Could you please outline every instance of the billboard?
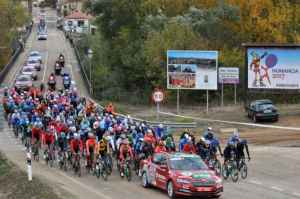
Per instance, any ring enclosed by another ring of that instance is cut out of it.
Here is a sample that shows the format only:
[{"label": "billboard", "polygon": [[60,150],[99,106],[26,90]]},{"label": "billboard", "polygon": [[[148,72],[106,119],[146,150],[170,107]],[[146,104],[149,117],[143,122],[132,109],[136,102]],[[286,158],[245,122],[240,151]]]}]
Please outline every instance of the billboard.
[{"label": "billboard", "polygon": [[202,51],[180,50],[167,50],[167,89],[188,89],[211,90],[217,90],[217,67],[218,51]]},{"label": "billboard", "polygon": [[237,67],[220,67],[219,70],[219,83],[222,84],[239,84],[239,68]]},{"label": "billboard", "polygon": [[300,48],[298,47],[293,48],[281,47],[247,47],[247,56],[248,88],[253,89],[300,89]]}]

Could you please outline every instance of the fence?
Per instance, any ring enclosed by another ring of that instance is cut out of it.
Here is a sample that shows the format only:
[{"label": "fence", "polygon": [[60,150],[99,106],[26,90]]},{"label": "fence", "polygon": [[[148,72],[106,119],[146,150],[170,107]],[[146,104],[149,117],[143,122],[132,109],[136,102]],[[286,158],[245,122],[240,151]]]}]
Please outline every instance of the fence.
[{"label": "fence", "polygon": [[17,44],[17,48],[14,51],[14,52],[9,61],[0,72],[0,83],[2,83],[5,77],[10,70],[13,66],[18,57],[24,49],[24,45],[30,35],[30,34],[32,30],[32,25],[28,25],[30,26],[27,26],[26,31],[22,36],[21,34],[21,40],[25,42],[23,43],[22,43],[18,40]]}]

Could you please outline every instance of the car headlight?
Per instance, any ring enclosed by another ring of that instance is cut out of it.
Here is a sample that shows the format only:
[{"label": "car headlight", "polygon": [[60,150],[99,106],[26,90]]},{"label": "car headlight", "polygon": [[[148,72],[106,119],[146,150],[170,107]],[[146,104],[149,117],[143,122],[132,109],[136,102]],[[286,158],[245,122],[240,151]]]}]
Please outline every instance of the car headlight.
[{"label": "car headlight", "polygon": [[188,171],[181,172],[181,175],[187,177],[193,176],[192,175],[193,173],[189,171]]},{"label": "car headlight", "polygon": [[176,181],[177,183],[182,184],[189,184],[192,182],[190,180],[186,179],[178,178]]},{"label": "car headlight", "polygon": [[216,178],[215,182],[217,185],[221,185],[222,183],[222,179],[218,177],[219,178]]}]

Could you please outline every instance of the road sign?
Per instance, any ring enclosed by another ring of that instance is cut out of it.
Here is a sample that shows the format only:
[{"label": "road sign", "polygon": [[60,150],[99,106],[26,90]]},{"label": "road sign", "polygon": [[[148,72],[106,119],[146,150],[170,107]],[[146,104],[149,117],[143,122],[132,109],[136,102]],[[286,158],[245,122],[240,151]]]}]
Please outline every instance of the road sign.
[{"label": "road sign", "polygon": [[159,103],[163,101],[164,99],[164,95],[163,91],[159,90],[155,90],[152,95],[152,98],[155,103]]},{"label": "road sign", "polygon": [[239,68],[235,67],[220,67],[219,70],[219,83],[224,84],[239,84]]}]

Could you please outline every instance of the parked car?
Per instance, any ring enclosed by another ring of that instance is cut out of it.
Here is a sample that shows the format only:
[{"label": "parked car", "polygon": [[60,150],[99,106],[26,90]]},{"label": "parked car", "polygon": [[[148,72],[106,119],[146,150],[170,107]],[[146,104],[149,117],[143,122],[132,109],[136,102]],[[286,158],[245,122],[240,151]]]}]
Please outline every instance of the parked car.
[{"label": "parked car", "polygon": [[31,51],[28,58],[28,62],[30,60],[37,60],[41,62],[42,64],[42,57],[40,53],[41,52],[36,51],[32,51],[32,53]]},{"label": "parked car", "polygon": [[29,75],[24,75],[22,74],[18,76],[15,81],[15,85],[16,89],[24,90],[28,90],[27,91],[31,88],[33,84],[32,79]]},{"label": "parked car", "polygon": [[36,69],[34,70],[40,71],[41,69],[41,65],[40,61],[39,61],[35,59],[31,59],[29,60],[24,64],[27,66],[32,66]]},{"label": "parked car", "polygon": [[48,34],[45,32],[39,32],[38,35],[38,40],[47,40]]},{"label": "parked car", "polygon": [[143,161],[142,178],[142,183],[143,187],[153,186],[167,191],[169,198],[176,198],[177,195],[185,196],[212,197],[216,198],[220,196],[223,191],[223,186],[222,179],[216,175],[214,171],[208,169],[206,165],[199,156],[191,154],[177,153],[156,153],[152,158]]},{"label": "parked car", "polygon": [[38,77],[37,72],[33,66],[24,66],[21,72],[21,74],[28,75],[33,79],[31,80],[37,80]]},{"label": "parked car", "polygon": [[279,113],[277,108],[273,105],[272,101],[267,99],[263,99],[265,100],[256,100],[252,102],[247,106],[246,105],[247,116],[255,122],[261,121],[265,120],[278,121],[279,117]]}]

